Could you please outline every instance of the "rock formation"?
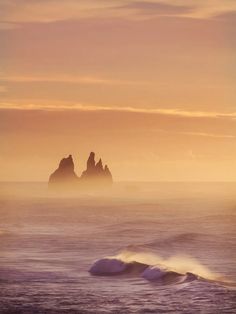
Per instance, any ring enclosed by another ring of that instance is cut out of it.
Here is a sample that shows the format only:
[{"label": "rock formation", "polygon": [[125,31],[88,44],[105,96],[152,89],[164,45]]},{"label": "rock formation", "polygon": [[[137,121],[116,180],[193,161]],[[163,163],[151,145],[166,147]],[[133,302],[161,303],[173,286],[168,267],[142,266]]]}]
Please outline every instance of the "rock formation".
[{"label": "rock formation", "polygon": [[63,188],[66,186],[70,188],[72,187],[89,188],[99,188],[111,185],[113,181],[112,179],[112,175],[107,165],[106,164],[104,168],[101,158],[96,164],[95,159],[95,153],[91,152],[87,161],[87,167],[85,171],[83,171],[81,177],[77,176],[74,170],[74,164],[72,156],[70,155],[66,158],[64,158],[60,161],[59,166],[50,176],[49,181],[49,187],[57,187],[59,186]]},{"label": "rock formation", "polygon": [[73,160],[72,155],[70,155],[66,158],[63,158],[60,162],[58,168],[50,175],[49,180],[49,184],[52,185],[67,185],[76,184],[78,181],[78,177],[75,172],[74,169],[74,164]]},{"label": "rock formation", "polygon": [[110,171],[107,165],[106,164],[104,168],[103,165],[101,158],[99,160],[96,164],[95,161],[95,153],[91,152],[87,162],[87,169],[83,172],[81,177],[81,181],[88,183],[96,184],[98,183],[111,184],[112,182],[112,176]]}]

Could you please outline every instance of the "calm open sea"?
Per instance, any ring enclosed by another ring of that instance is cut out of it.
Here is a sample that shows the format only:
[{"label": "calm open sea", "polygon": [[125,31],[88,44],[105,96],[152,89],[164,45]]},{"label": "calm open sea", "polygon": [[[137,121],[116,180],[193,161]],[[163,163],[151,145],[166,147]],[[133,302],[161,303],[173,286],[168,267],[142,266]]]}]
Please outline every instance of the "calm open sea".
[{"label": "calm open sea", "polygon": [[[158,313],[220,313],[236,313],[236,183],[116,183],[111,191],[98,195],[90,193],[81,195],[60,196],[49,194],[46,183],[1,183],[0,202],[0,313]],[[105,257],[111,257],[127,263],[138,262],[146,265],[161,267],[169,275],[164,278],[146,278],[138,267],[135,271],[113,276],[94,276],[88,272],[94,262]],[[191,280],[187,280],[186,272],[197,275]]]}]

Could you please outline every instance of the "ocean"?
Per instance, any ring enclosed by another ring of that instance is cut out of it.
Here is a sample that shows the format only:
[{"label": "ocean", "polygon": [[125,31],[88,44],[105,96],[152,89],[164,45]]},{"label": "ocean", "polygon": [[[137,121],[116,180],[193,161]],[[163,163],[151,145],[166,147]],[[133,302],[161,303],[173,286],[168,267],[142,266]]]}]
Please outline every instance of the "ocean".
[{"label": "ocean", "polygon": [[97,314],[102,313],[202,313],[211,314],[236,313],[236,183],[186,183],[176,182],[154,183],[119,182],[114,184],[113,189],[97,193],[81,193],[68,195],[49,193],[46,183],[0,183],[0,313],[93,313]]}]

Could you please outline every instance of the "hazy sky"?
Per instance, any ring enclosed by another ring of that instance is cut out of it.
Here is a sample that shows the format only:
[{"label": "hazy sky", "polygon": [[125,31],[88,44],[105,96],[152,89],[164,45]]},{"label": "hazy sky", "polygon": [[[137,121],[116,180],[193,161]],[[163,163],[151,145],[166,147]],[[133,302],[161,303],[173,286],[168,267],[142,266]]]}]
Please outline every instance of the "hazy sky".
[{"label": "hazy sky", "polygon": [[0,180],[46,180],[61,158],[72,152],[78,174],[84,169],[87,156],[92,149],[109,164],[115,180],[236,180],[236,0],[160,0],[156,1],[102,0],[0,0],[0,7],[0,148]]}]

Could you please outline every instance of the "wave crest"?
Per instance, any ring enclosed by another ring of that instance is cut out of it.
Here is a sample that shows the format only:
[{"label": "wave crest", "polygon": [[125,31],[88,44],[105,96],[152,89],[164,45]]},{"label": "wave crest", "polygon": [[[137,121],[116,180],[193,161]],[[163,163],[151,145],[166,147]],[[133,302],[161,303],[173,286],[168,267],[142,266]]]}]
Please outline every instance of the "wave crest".
[{"label": "wave crest", "polygon": [[143,252],[126,249],[117,255],[109,257],[106,257],[96,261],[91,267],[89,271],[92,275],[99,276],[111,276],[127,274],[132,275],[138,275],[149,281],[165,285],[172,284],[179,284],[194,281],[200,279],[210,281],[217,281],[217,276],[206,267],[193,258],[184,256],[175,256],[165,259],[153,253],[147,252]]}]

